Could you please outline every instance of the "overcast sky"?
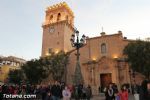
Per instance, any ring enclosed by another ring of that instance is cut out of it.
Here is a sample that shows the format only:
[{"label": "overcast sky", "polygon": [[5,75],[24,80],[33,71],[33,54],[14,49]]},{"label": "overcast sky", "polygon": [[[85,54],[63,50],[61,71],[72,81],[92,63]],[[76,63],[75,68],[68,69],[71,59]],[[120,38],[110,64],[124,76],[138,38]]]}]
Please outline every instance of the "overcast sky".
[{"label": "overcast sky", "polygon": [[99,36],[99,34],[102,30],[102,26],[106,34],[111,34],[115,33],[119,30],[123,31],[123,35],[131,39],[135,39],[139,38],[143,39],[147,37],[150,37],[150,0],[1,0],[0,3],[0,55],[7,56],[11,55],[20,57],[28,60],[33,58],[37,58],[41,55],[42,41],[42,28],[41,26],[45,16],[45,10],[48,6],[64,1],[66,1],[70,7],[73,11],[75,16],[75,26],[77,27],[81,34],[84,34],[90,37]]}]

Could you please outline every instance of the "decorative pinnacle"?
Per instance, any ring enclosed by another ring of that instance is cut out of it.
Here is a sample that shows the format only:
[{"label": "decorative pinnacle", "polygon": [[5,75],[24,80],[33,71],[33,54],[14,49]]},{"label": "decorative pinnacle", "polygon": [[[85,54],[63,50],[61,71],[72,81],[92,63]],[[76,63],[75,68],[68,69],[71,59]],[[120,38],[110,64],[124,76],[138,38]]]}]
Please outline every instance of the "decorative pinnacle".
[{"label": "decorative pinnacle", "polygon": [[74,16],[74,14],[67,4],[66,2],[60,2],[60,3],[53,5],[49,7],[47,7],[46,11],[49,11],[57,9],[61,7],[65,7],[71,14],[72,15]]}]

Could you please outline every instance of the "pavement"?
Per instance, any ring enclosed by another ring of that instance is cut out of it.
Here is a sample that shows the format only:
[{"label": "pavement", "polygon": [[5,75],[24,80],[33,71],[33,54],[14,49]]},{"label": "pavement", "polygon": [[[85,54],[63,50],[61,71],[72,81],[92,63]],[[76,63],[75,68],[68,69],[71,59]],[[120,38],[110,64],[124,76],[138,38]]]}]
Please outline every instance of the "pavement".
[{"label": "pavement", "polygon": [[[94,97],[90,100],[105,100],[105,95],[104,94],[100,94],[101,95],[92,96]],[[133,95],[131,94],[129,94],[129,100],[135,100]]]}]

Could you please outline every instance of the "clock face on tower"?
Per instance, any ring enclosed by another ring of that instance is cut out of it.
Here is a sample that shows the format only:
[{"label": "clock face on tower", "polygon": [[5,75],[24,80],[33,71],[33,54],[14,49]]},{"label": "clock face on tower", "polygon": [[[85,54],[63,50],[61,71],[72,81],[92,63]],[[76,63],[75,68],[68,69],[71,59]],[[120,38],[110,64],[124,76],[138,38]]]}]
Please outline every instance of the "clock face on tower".
[{"label": "clock face on tower", "polygon": [[54,27],[52,26],[49,27],[49,32],[52,33],[55,31]]}]

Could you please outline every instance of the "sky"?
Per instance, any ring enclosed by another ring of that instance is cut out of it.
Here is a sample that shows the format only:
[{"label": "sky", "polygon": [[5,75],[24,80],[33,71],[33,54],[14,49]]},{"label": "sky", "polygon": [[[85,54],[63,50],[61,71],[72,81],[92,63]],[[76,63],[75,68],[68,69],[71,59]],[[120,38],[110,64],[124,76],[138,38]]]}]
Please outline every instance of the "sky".
[{"label": "sky", "polygon": [[39,58],[41,54],[42,42],[42,24],[44,21],[45,15],[45,11],[47,7],[57,3],[65,1],[73,11],[75,16],[75,25],[78,29],[80,32],[80,34],[85,34],[85,35],[90,37],[99,36],[102,31],[102,27],[103,27],[103,31],[107,34],[112,34],[117,33],[120,29],[123,33],[123,37],[124,36],[130,39],[135,39],[139,38],[144,39],[148,37],[150,37],[150,0],[1,0],[0,3],[0,55],[5,56],[16,56],[28,60],[36,58]]}]

